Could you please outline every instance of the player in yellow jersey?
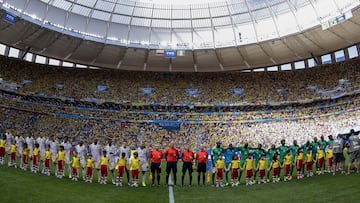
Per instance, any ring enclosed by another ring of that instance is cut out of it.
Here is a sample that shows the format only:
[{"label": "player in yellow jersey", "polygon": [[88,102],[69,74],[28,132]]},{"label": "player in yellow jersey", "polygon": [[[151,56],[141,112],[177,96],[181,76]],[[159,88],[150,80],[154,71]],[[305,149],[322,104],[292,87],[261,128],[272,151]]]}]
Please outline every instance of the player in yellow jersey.
[{"label": "player in yellow jersey", "polygon": [[132,176],[132,185],[130,186],[134,187],[138,187],[138,181],[140,165],[140,161],[138,157],[138,152],[135,151],[132,158],[130,158],[130,169]]},{"label": "player in yellow jersey", "polygon": [[292,158],[291,152],[292,151],[288,150],[283,162],[284,172],[285,172],[284,177],[284,181],[291,180],[290,177],[291,177],[290,170],[291,170]]},{"label": "player in yellow jersey", "polygon": [[16,158],[17,148],[15,140],[14,140],[10,146],[10,159],[8,163],[8,166],[11,167],[16,167],[14,168],[18,167],[16,165]]},{"label": "player in yellow jersey", "polygon": [[116,178],[116,186],[122,186],[122,182],[123,176],[125,169],[127,161],[126,157],[124,156],[127,155],[123,152],[122,154],[121,152],[121,157],[119,157],[117,161],[116,168],[115,168],[118,172],[118,174]]},{"label": "player in yellow jersey", "polygon": [[323,166],[325,157],[325,153],[323,148],[320,144],[319,146],[319,150],[317,152],[316,156],[317,170],[317,174],[319,175],[324,173],[323,170]]},{"label": "player in yellow jersey", "polygon": [[61,145],[60,147],[60,151],[58,151],[57,158],[56,157],[57,163],[57,168],[58,166],[56,177],[59,178],[63,178],[65,174],[64,173],[65,156],[64,146]]},{"label": "player in yellow jersey", "polygon": [[276,152],[274,156],[273,156],[271,164],[269,170],[268,168],[269,173],[271,169],[272,171],[273,184],[274,183],[279,182],[279,171],[281,166],[279,161],[278,158],[279,156]]},{"label": "player in yellow jersey", "polygon": [[326,156],[328,163],[328,173],[334,172],[332,171],[333,167],[333,152],[332,145],[328,145],[328,148],[326,152]]},{"label": "player in yellow jersey", "polygon": [[265,183],[266,183],[265,177],[266,173],[267,166],[266,166],[267,164],[265,158],[265,154],[263,154],[262,153],[261,158],[258,163],[257,170],[259,171],[259,175],[258,184]]},{"label": "player in yellow jersey", "polygon": [[39,165],[40,153],[39,144],[37,143],[35,143],[35,147],[32,153],[32,168],[31,172],[35,173],[39,172]]},{"label": "player in yellow jersey", "polygon": [[240,165],[240,160],[239,160],[237,155],[234,155],[232,158],[231,162],[226,170],[226,171],[230,171],[231,170],[232,187],[238,186],[238,183],[237,183],[239,171]]},{"label": "player in yellow jersey", "polygon": [[215,164],[216,170],[216,187],[224,187],[223,180],[223,172],[225,168],[225,163],[223,159],[222,160],[222,156],[218,156],[218,159]]},{"label": "player in yellow jersey", "polygon": [[6,137],[4,134],[2,138],[0,141],[0,163],[2,166],[5,162],[6,148]]},{"label": "player in yellow jersey", "polygon": [[297,152],[296,159],[297,175],[297,179],[302,179],[303,177],[302,170],[303,172],[304,162],[304,155],[302,149],[303,148],[299,148]]},{"label": "player in yellow jersey", "polygon": [[74,152],[71,163],[72,169],[72,180],[77,182],[79,177],[79,169],[81,164],[80,163],[80,159],[77,154],[77,152]]},{"label": "player in yellow jersey", "polygon": [[306,165],[307,177],[309,177],[313,176],[312,168],[313,164],[313,160],[311,151],[313,150],[310,148],[309,148],[306,155]]},{"label": "player in yellow jersey", "polygon": [[22,168],[25,172],[27,170],[28,160],[29,160],[30,148],[29,150],[28,146],[26,142],[23,144],[22,159]]},{"label": "player in yellow jersey", "polygon": [[100,184],[105,184],[103,185],[107,184],[108,169],[109,165],[109,159],[106,155],[106,151],[103,151],[103,155],[100,160],[99,164],[100,172]]},{"label": "player in yellow jersey", "polygon": [[44,174],[48,176],[50,176],[50,167],[51,163],[52,153],[50,150],[50,146],[48,145],[46,149],[44,158],[45,162],[45,167]]},{"label": "player in yellow jersey", "polygon": [[88,157],[86,161],[86,173],[85,182],[93,183],[92,182],[93,176],[94,160],[92,158],[91,152],[89,155],[88,153]]},{"label": "player in yellow jersey", "polygon": [[255,168],[255,164],[251,153],[249,153],[247,159],[245,160],[245,164],[243,169],[242,167],[243,171],[245,168],[246,172],[246,186],[252,185],[251,184],[251,179],[253,175],[253,171]]}]

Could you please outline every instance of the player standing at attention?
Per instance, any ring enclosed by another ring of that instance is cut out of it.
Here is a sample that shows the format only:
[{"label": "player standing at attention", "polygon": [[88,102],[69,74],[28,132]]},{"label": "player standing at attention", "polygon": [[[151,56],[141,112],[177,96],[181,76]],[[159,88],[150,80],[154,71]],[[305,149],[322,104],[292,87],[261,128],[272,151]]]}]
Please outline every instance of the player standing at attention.
[{"label": "player standing at attention", "polygon": [[[282,139],[281,141],[281,145],[277,147],[277,149],[279,153],[279,161],[281,166],[283,166],[283,162],[285,157],[287,153],[286,153],[288,149],[288,146],[284,145],[286,144],[285,139]],[[279,172],[278,176],[280,180],[280,176],[281,168],[279,168]]]},{"label": "player standing at attention", "polygon": [[61,145],[60,147],[60,151],[58,151],[57,157],[56,162],[57,160],[57,168],[58,166],[56,177],[61,179],[62,178],[64,177],[64,169],[65,159],[65,155],[64,146]]},{"label": "player standing at attention", "polygon": [[299,148],[297,152],[296,159],[297,175],[297,179],[302,179],[303,177],[302,170],[303,172],[304,162],[304,155],[302,149],[303,148]]},{"label": "player standing at attention", "polygon": [[192,177],[193,167],[192,167],[194,159],[194,152],[190,150],[190,146],[189,145],[185,148],[187,149],[183,151],[181,155],[183,163],[182,170],[182,172],[181,185],[184,186],[184,181],[185,175],[187,170],[189,174],[190,183],[189,184],[191,187],[192,183]]},{"label": "player standing at attention", "polygon": [[291,180],[290,177],[290,172],[291,166],[293,162],[292,161],[292,157],[291,152],[292,151],[288,150],[283,162],[284,172],[285,170],[284,177],[284,181]]},{"label": "player standing at attention", "polygon": [[[70,161],[70,153],[72,146],[72,145],[69,140],[68,137],[65,137],[65,138],[61,145],[65,146],[64,147],[65,155],[65,165],[68,167],[66,167],[68,170],[69,178],[72,178],[71,173],[72,171]],[[65,177],[65,172],[64,175]]]},{"label": "player standing at attention", "polygon": [[317,169],[317,174],[319,175],[324,173],[323,171],[323,167],[325,154],[324,150],[322,146],[323,145],[319,145],[319,151],[318,149],[316,157]]},{"label": "player standing at attention", "polygon": [[[225,168],[226,168],[230,169],[229,165],[230,165],[233,159],[233,156],[237,155],[237,149],[232,146],[234,145],[230,144],[229,144],[228,148],[224,150],[225,162]],[[229,170],[225,170],[225,185],[226,187],[229,183],[229,179],[228,174],[229,176]]]},{"label": "player standing at attention", "polygon": [[4,165],[5,161],[6,147],[6,137],[7,136],[3,135],[1,140],[0,141],[0,164],[3,165]]},{"label": "player standing at attention", "polygon": [[30,149],[29,149],[27,144],[25,141],[23,145],[22,158],[22,168],[25,172],[27,169],[28,161],[29,159]]},{"label": "player standing at attention", "polygon": [[35,173],[39,172],[39,165],[40,153],[39,144],[37,143],[35,143],[34,147],[35,145],[35,147],[32,153],[32,163],[33,165],[32,170],[31,172]]},{"label": "player standing at attention", "polygon": [[[128,147],[126,142],[123,142],[122,146],[120,147],[119,152],[120,154],[125,153],[125,157],[128,161],[130,157],[130,147]],[[127,167],[125,167],[126,177],[127,177],[128,185],[130,185],[130,176],[129,171]]]},{"label": "player standing at attention", "polygon": [[93,177],[94,159],[93,161],[92,156],[91,154],[88,154],[88,157],[86,161],[86,173],[85,182],[92,183]]},{"label": "player standing at attention", "polygon": [[160,185],[160,181],[161,165],[161,161],[164,157],[162,150],[159,149],[159,144],[155,144],[155,148],[152,150],[151,151],[150,156],[151,166],[152,182],[152,186],[156,185],[155,184],[155,171],[156,173],[157,184]]},{"label": "player standing at attention", "polygon": [[205,175],[207,168],[207,163],[209,155],[207,151],[204,150],[204,145],[200,146],[200,150],[196,155],[197,166],[198,178],[198,185],[200,185],[200,177],[202,174],[202,182],[204,186],[205,184]]},{"label": "player standing at attention", "polygon": [[251,179],[253,175],[253,171],[255,168],[254,161],[252,157],[252,155],[253,154],[249,153],[247,159],[245,161],[245,166],[243,167],[243,171],[245,168],[246,172],[246,186],[250,186],[251,184]]},{"label": "player standing at attention", "polygon": [[98,168],[100,164],[101,153],[100,146],[98,143],[99,142],[95,139],[93,143],[90,146],[90,150],[92,157],[93,160],[97,170],[98,174],[98,182],[100,182],[100,178],[101,176],[100,172],[100,168]]},{"label": "player standing at attention", "polygon": [[296,158],[298,151],[298,149],[301,147],[297,144],[297,140],[293,140],[293,145],[289,147],[291,151],[292,159],[292,163],[290,173],[290,180],[292,180],[293,176],[293,171],[296,166],[296,162],[297,162]]},{"label": "player standing at attention", "polygon": [[[272,166],[271,165],[273,158],[277,151],[274,144],[272,144],[270,149],[268,150],[266,154],[267,154],[267,167],[268,169]],[[270,173],[272,173],[268,171],[267,174],[267,182],[270,182]]]},{"label": "player standing at attention", "polygon": [[100,162],[98,168],[100,168],[100,184],[105,184],[103,185],[107,184],[108,169],[109,163],[109,158],[107,156],[106,151],[103,151],[103,155],[100,160]]},{"label": "player standing at attention", "polygon": [[17,154],[16,156],[17,150],[16,141],[14,140],[10,146],[10,159],[8,163],[8,166],[17,168],[16,164],[16,160]]},{"label": "player standing at attention", "polygon": [[[327,146],[327,142],[325,140],[323,135],[321,135],[320,139],[319,143],[318,141],[320,147],[321,145],[324,152],[324,158],[325,156],[325,151]],[[323,163],[321,171],[323,172],[325,171],[326,173],[326,161],[323,162],[325,163]]]},{"label": "player standing at attention", "polygon": [[45,153],[45,158],[44,156],[45,163],[44,161],[45,167],[44,174],[48,176],[50,176],[50,167],[52,156],[52,154],[50,150],[50,145],[47,145],[47,147]]},{"label": "player standing at attention", "polygon": [[116,182],[116,186],[122,186],[122,182],[123,176],[125,169],[127,161],[125,153],[123,153],[122,152],[121,157],[118,158],[117,161],[115,169],[117,169],[118,174],[117,175]]},{"label": "player standing at attention", "polygon": [[308,149],[306,156],[306,165],[307,177],[312,177],[313,175],[312,169],[313,163],[312,149],[311,147],[309,148]]},{"label": "player standing at attention", "polygon": [[140,168],[142,175],[142,186],[144,187],[146,186],[145,179],[146,181],[146,177],[147,165],[148,165],[147,161],[149,157],[149,152],[145,145],[146,144],[141,144],[139,148],[137,150],[138,155],[140,162]]},{"label": "player standing at attention", "polygon": [[333,154],[332,145],[329,145],[327,150],[326,153],[326,158],[328,162],[328,170],[327,168],[328,173],[331,173],[332,172],[333,164]]},{"label": "player standing at attention", "polygon": [[138,153],[139,152],[135,151],[132,158],[130,158],[130,167],[129,167],[131,172],[132,178],[132,185],[130,186],[134,187],[138,187],[139,172],[140,166],[140,161],[138,157]]},{"label": "player standing at attention", "polygon": [[237,155],[233,155],[232,160],[227,169],[225,170],[230,171],[231,168],[231,176],[232,182],[231,186],[233,187],[238,186],[237,180],[238,180],[239,171],[240,165],[240,160],[239,160]]},{"label": "player standing at attention", "polygon": [[257,170],[259,171],[259,175],[258,184],[265,183],[266,183],[265,177],[266,173],[266,167],[267,169],[266,165],[267,165],[265,158],[265,154],[262,154],[257,166]]},{"label": "player standing at attention", "polygon": [[177,172],[177,161],[179,157],[179,151],[174,147],[174,143],[170,143],[170,144],[169,148],[165,151],[164,155],[167,162],[166,171],[166,184],[170,185],[169,184],[169,177],[171,170],[174,176],[174,186],[176,186],[177,178],[176,174]]},{"label": "player standing at attention", "polygon": [[[312,154],[313,160],[316,160],[317,152],[319,145],[319,141],[318,143],[317,137],[314,137],[313,143],[312,141],[310,144],[311,149],[312,147]],[[316,161],[315,164],[317,164]]]},{"label": "player standing at attention", "polygon": [[87,150],[85,146],[83,141],[80,141],[78,145],[75,146],[75,149],[77,153],[79,158],[80,158],[80,162],[82,170],[81,169],[82,175],[83,180],[85,180],[86,172],[85,173],[86,157],[87,151],[85,150]]},{"label": "player standing at attention", "polygon": [[[245,143],[244,146],[241,146],[237,147],[238,151],[239,153],[240,151],[240,167],[243,168],[245,163],[245,161],[248,156],[250,148],[248,147],[248,143]],[[242,171],[244,170],[240,170],[240,173],[238,179],[238,185],[240,182],[240,180],[242,176]]]},{"label": "player standing at attention", "polygon": [[213,165],[212,183],[212,187],[216,186],[215,185],[215,176],[216,170],[215,165],[219,157],[223,155],[224,150],[221,146],[221,142],[219,140],[217,143],[216,141],[216,145],[212,150],[212,155],[211,157]]},{"label": "player standing at attention", "polygon": [[222,156],[218,156],[217,160],[215,164],[216,170],[216,187],[224,187],[223,180],[223,172],[225,168],[225,163],[223,159],[222,160]]},{"label": "player standing at attention", "polygon": [[79,169],[81,164],[80,163],[80,159],[77,154],[77,152],[74,152],[71,163],[72,167],[72,180],[76,182],[78,181],[79,177]]},{"label": "player standing at attention", "polygon": [[359,135],[358,137],[359,132],[354,132],[354,128],[350,130],[350,135],[349,139],[350,143],[348,150],[349,156],[348,170],[347,175],[349,175],[351,166],[354,165],[357,170],[357,173],[359,173],[360,169],[360,140]]}]

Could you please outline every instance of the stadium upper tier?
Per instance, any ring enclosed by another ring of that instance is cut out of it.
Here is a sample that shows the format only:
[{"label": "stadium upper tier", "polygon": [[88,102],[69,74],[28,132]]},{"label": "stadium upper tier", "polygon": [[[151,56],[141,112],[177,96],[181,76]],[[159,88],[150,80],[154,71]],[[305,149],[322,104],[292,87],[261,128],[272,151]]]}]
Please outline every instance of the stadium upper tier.
[{"label": "stadium upper tier", "polygon": [[359,39],[356,33],[360,30],[358,16],[359,0],[229,0],[199,1],[111,0],[0,0],[2,9],[14,16],[10,18],[25,20],[22,24],[14,21],[15,25],[0,24],[3,29],[0,33],[2,43],[38,54],[63,60],[95,66],[136,70],[187,71],[214,71],[248,69],[286,63],[311,57],[311,53],[318,56],[358,43]]},{"label": "stadium upper tier", "polygon": [[215,106],[250,105],[275,105],[293,103],[304,103],[315,100],[334,99],[359,92],[360,61],[356,59],[334,64],[320,66],[313,68],[294,71],[262,72],[243,73],[239,72],[209,73],[168,73],[136,72],[113,70],[102,70],[62,68],[46,65],[35,64],[16,59],[1,57],[0,61],[1,87],[24,94],[30,94],[39,96],[72,98],[77,100],[90,101],[100,103],[106,102],[123,103],[129,103],[140,106],[148,104],[161,105],[189,105],[202,106],[211,105]]}]

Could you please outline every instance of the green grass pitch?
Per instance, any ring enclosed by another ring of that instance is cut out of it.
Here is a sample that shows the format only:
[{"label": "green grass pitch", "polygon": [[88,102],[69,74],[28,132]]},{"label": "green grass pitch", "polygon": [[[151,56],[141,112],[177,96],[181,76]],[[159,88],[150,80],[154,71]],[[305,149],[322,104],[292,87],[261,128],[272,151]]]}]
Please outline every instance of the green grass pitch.
[{"label": "green grass pitch", "polygon": [[[97,183],[74,182],[67,178],[57,179],[53,176],[48,177],[40,174],[33,174],[28,171],[25,172],[19,169],[11,168],[3,164],[0,168],[0,183],[1,187],[0,198],[1,203],[29,202],[44,203],[58,202],[75,203],[117,202],[136,203],[156,203],[169,202],[169,189],[164,185],[165,181],[164,172],[162,178],[162,185],[154,187],[149,186],[150,181],[147,177],[147,187],[132,188],[128,186],[116,187],[111,184],[105,185],[101,185]],[[183,187],[174,187],[174,198],[176,203],[183,203],[193,202],[197,203],[245,202],[324,202],[358,202],[360,198],[360,174],[354,173],[348,176],[340,174],[335,176],[327,174],[310,178],[305,178],[301,180],[293,180],[289,182],[271,183],[246,187],[243,179],[238,187],[212,188],[210,185],[197,187],[197,174],[194,173],[193,181],[195,184],[191,187],[187,186]],[[178,172],[178,186],[181,182],[181,176]],[[188,178],[184,181],[188,185]],[[182,163],[177,165],[181,167]]]}]

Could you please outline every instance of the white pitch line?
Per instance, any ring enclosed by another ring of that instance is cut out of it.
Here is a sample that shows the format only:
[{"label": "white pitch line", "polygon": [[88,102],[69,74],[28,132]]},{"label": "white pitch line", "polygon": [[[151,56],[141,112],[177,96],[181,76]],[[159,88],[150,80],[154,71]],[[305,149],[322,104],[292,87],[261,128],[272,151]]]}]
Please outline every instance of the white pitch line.
[{"label": "white pitch line", "polygon": [[168,182],[169,188],[169,203],[175,203],[174,199],[173,184],[172,180],[172,176],[170,174]]}]

